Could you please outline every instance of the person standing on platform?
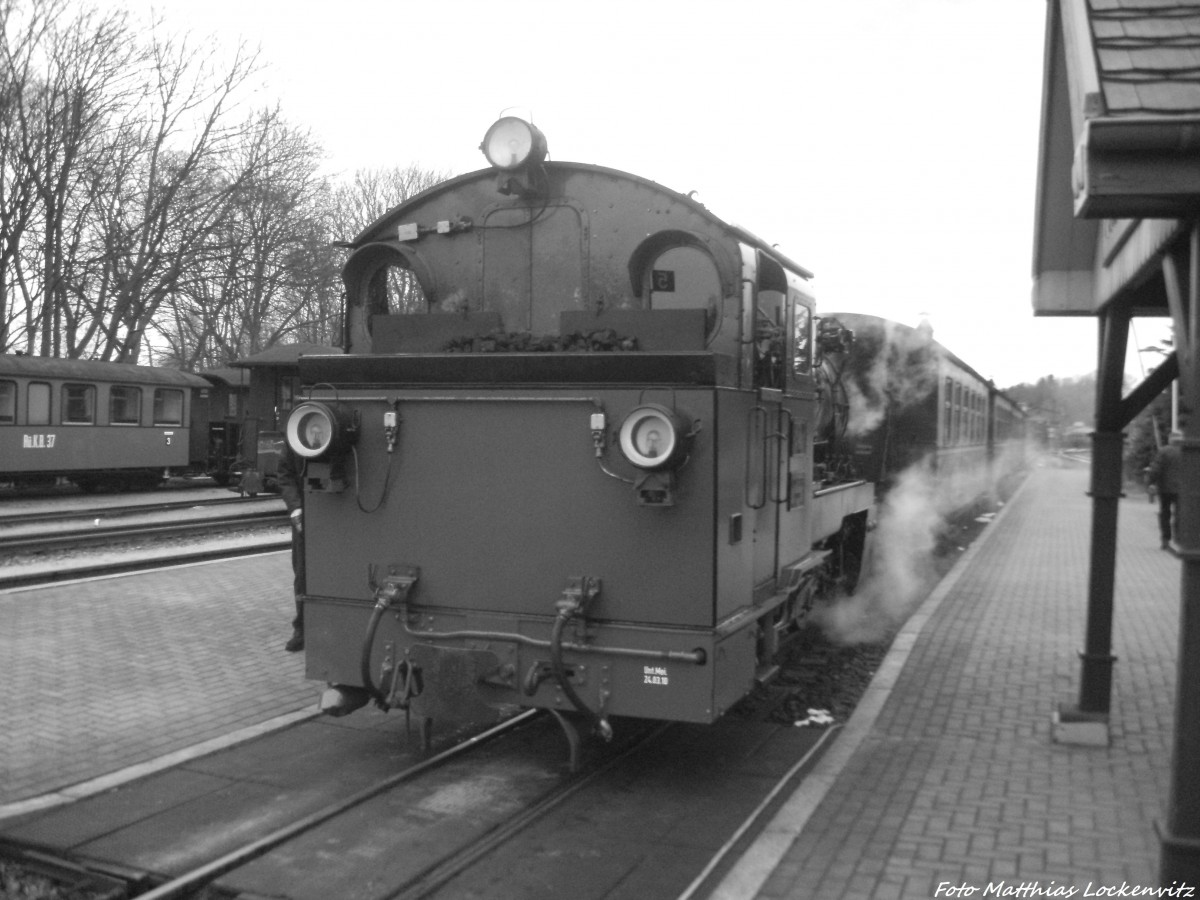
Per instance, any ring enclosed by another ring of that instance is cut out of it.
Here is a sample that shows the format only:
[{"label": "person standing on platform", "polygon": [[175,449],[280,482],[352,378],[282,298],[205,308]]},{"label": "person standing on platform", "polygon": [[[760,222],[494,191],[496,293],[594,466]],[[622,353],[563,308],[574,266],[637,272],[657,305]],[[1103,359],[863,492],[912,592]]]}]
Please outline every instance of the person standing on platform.
[{"label": "person standing on platform", "polygon": [[294,632],[285,645],[285,651],[296,652],[304,649],[304,621],[302,597],[305,591],[305,561],[303,531],[303,497],[302,480],[303,464],[286,444],[277,472],[277,482],[290,517],[292,535],[292,565],[294,577],[295,616],[292,623]]},{"label": "person standing on platform", "polygon": [[1170,543],[1173,537],[1173,528],[1178,509],[1178,499],[1181,488],[1181,451],[1182,433],[1177,431],[1172,431],[1168,444],[1159,450],[1150,467],[1149,482],[1156,487],[1160,506],[1159,511],[1159,521],[1162,549],[1170,549]]}]

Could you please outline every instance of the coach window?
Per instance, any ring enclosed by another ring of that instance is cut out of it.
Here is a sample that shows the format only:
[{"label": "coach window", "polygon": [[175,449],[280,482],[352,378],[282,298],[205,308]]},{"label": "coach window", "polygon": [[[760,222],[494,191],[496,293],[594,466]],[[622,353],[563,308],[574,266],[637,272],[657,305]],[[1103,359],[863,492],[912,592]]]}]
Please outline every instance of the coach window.
[{"label": "coach window", "polygon": [[62,393],[63,409],[63,424],[83,424],[90,425],[95,423],[95,407],[96,391],[94,385],[64,384]]},{"label": "coach window", "polygon": [[946,376],[943,398],[943,426],[942,441],[943,445],[950,445],[953,431],[953,390],[954,384],[952,378]]},{"label": "coach window", "polygon": [[954,393],[954,414],[955,422],[953,440],[953,444],[962,444],[964,411],[963,410],[963,387],[961,383],[956,382]]},{"label": "coach window", "polygon": [[139,388],[118,385],[110,386],[109,410],[109,425],[139,425],[141,417],[141,392]]},{"label": "coach window", "polygon": [[37,382],[30,382],[27,388],[26,417],[26,424],[33,425],[46,425],[51,423],[51,389],[49,383]]},{"label": "coach window", "polygon": [[154,394],[154,425],[182,425],[183,419],[184,393],[180,390],[157,388]]},{"label": "coach window", "polygon": [[0,424],[11,425],[16,423],[16,383],[7,381],[0,381]]}]

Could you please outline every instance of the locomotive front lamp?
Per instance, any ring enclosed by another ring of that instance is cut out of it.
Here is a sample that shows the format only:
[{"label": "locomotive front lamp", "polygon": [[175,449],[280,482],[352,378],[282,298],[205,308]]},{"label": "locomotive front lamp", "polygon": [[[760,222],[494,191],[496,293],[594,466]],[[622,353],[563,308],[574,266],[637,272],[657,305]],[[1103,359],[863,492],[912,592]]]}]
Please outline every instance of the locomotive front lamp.
[{"label": "locomotive front lamp", "polygon": [[317,460],[341,454],[353,444],[357,431],[356,425],[351,417],[338,407],[317,401],[305,401],[298,405],[291,414],[286,424],[286,438],[291,450],[305,460]]},{"label": "locomotive front lamp", "polygon": [[547,144],[544,135],[533,125],[517,117],[506,116],[495,122],[486,133],[480,148],[492,167],[507,171],[512,171],[541,162],[547,154]]},{"label": "locomotive front lamp", "polygon": [[675,412],[656,404],[648,404],[636,408],[626,417],[619,431],[619,445],[626,458],[636,467],[651,471],[673,468],[679,465],[687,456],[690,449],[692,433],[689,423]]}]

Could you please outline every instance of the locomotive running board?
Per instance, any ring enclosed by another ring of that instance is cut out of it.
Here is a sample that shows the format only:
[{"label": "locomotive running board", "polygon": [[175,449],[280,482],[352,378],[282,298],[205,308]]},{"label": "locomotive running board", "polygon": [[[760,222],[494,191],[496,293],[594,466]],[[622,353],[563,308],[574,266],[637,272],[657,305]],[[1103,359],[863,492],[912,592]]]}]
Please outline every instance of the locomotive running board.
[{"label": "locomotive running board", "polygon": [[750,622],[760,619],[773,612],[785,603],[803,584],[804,576],[818,567],[830,556],[831,550],[822,550],[810,554],[801,561],[783,569],[779,580],[784,586],[782,590],[775,593],[760,603],[744,607],[717,624],[715,631],[718,640],[722,640],[748,626]]}]

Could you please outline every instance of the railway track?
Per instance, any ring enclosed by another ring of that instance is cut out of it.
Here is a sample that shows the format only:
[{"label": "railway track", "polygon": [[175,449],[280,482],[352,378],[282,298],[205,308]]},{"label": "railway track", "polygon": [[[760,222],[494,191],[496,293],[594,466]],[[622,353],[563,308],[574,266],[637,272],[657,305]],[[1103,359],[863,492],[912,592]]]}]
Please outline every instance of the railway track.
[{"label": "railway track", "polygon": [[148,503],[107,506],[97,505],[86,505],[52,509],[44,508],[26,512],[9,512],[0,506],[0,529],[18,526],[27,526],[76,520],[115,519],[145,514],[162,513],[201,509],[216,509],[240,507],[251,508],[279,504],[279,497],[272,495],[253,498],[231,497],[203,499],[160,501]]},{"label": "railway track", "polygon": [[[307,858],[317,846],[337,846],[345,871],[321,874],[337,883],[346,896],[412,899],[428,896],[483,859],[662,734],[669,725],[631,727],[623,741],[605,751],[602,761],[576,774],[564,775],[554,767],[531,773],[524,742],[504,740],[546,714],[529,709],[491,729],[282,828],[138,896],[143,900],[193,897],[196,890],[212,883],[219,892],[254,893],[254,886],[278,867],[287,869],[298,853]],[[430,791],[421,777],[439,778],[457,767],[433,792],[433,797],[469,797],[479,784],[510,784],[522,779],[530,787],[519,800],[472,811],[475,827],[458,830],[456,839],[438,842],[435,849],[426,848],[423,834],[399,828],[387,855],[411,860],[408,864],[383,874],[375,870],[365,872],[354,863],[368,852],[355,847],[354,825],[340,821],[368,802],[391,807],[440,808],[454,816],[454,800],[430,800]],[[489,744],[497,745],[488,758],[479,759],[476,752]],[[261,871],[237,877],[240,870],[256,863]],[[422,847],[415,853],[414,841]],[[279,860],[266,859],[274,853]]]},{"label": "railway track", "polygon": [[278,497],[248,500],[233,498],[201,501],[160,503],[117,507],[40,511],[0,517],[0,554],[9,562],[0,573],[0,589],[146,569],[151,567],[285,549],[291,546],[287,515]]},{"label": "railway track", "polygon": [[166,900],[193,896],[195,892],[348,813],[366,802],[413,781],[425,773],[454,761],[492,741],[519,729],[537,714],[533,711],[526,711],[486,731],[357,792],[337,802],[307,815],[265,836],[246,843],[216,859],[182,874],[138,896],[142,900]]},{"label": "railway track", "polygon": [[[146,538],[195,536],[222,533],[235,526],[278,525],[287,524],[287,514],[279,511],[241,510],[216,518],[200,521],[181,521],[117,525],[96,525],[92,527],[66,528],[21,535],[0,535],[0,553],[52,550],[67,547],[103,546],[122,541]],[[96,518],[97,523],[103,520]]]},{"label": "railway track", "polygon": [[[305,900],[335,896],[345,900],[403,900],[468,896],[489,900],[519,896],[535,900],[571,896],[583,882],[593,885],[588,896],[693,896],[732,860],[827,745],[834,732],[732,724],[722,728],[623,719],[612,744],[590,743],[581,770],[570,774],[565,767],[565,743],[557,725],[546,713],[527,711],[423,761],[412,758],[397,771],[324,806],[297,809],[289,821],[250,803],[218,820],[200,821],[159,809],[146,813],[193,823],[195,831],[149,827],[136,852],[167,860],[180,860],[179,846],[213,845],[213,852],[164,878],[160,867],[138,868],[125,858],[48,857],[44,848],[28,848],[63,871],[82,867],[109,877],[124,871],[125,895],[145,899],[271,896]],[[749,762],[748,755],[766,745],[771,765]],[[213,842],[216,835],[253,835],[244,841]],[[78,813],[97,818],[97,831],[106,829],[94,808]],[[19,858],[23,848],[8,845],[5,856]],[[739,777],[737,760],[756,771]],[[145,843],[162,842],[159,850],[147,850]],[[277,823],[266,835],[259,823]],[[129,836],[116,842],[130,847]]]}]

